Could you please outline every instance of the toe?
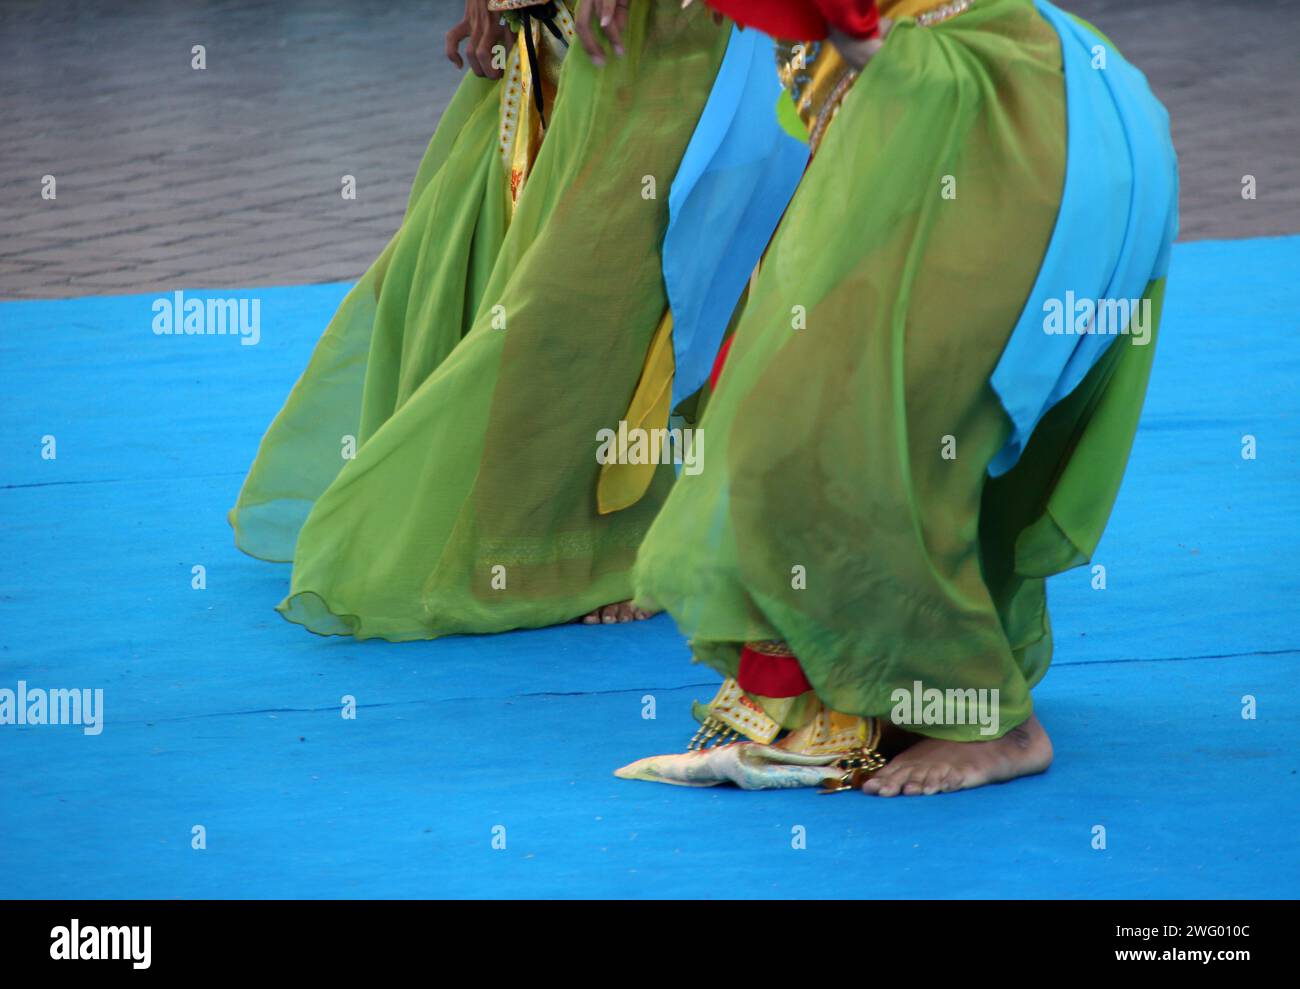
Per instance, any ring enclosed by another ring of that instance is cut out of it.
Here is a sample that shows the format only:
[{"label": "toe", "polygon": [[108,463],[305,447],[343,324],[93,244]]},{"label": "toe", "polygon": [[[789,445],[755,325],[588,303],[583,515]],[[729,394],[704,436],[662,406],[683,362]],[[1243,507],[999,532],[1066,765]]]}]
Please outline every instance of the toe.
[{"label": "toe", "polygon": [[618,605],[618,621],[622,623],[633,621],[635,617],[635,610],[630,602],[624,602]]},{"label": "toe", "polygon": [[959,786],[948,782],[954,778],[954,771],[949,764],[940,763],[932,767],[931,771],[927,776],[925,792],[927,796],[947,792],[960,788]]},{"label": "toe", "polygon": [[873,795],[884,796],[894,796],[899,793],[907,773],[906,767],[892,766],[886,766],[870,779],[865,782],[863,787],[864,791]]},{"label": "toe", "polygon": [[878,790],[876,791],[876,795],[884,797],[893,797],[899,795],[901,788],[900,784],[894,780],[882,781]]},{"label": "toe", "polygon": [[861,788],[863,792],[869,795],[877,795],[890,777],[890,767],[886,766],[876,771],[874,774],[864,781]]},{"label": "toe", "polygon": [[942,771],[941,767],[933,765],[927,765],[916,774],[913,780],[917,787],[917,792],[921,795],[932,795],[938,792],[939,785],[938,780]]},{"label": "toe", "polygon": [[606,624],[616,623],[618,619],[618,605],[608,605],[600,609],[601,621]]},{"label": "toe", "polygon": [[942,792],[949,793],[962,789],[963,783],[963,779],[961,773],[956,769],[950,766],[945,766],[940,781],[940,789]]},{"label": "toe", "polygon": [[888,762],[875,773],[872,778],[878,780],[886,780],[894,777],[906,769],[906,764],[895,761]]}]

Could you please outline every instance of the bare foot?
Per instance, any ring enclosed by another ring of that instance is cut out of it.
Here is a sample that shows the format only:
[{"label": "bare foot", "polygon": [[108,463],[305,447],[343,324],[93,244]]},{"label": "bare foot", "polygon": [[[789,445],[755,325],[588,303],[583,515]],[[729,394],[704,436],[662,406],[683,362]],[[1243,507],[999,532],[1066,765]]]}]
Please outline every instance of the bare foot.
[{"label": "bare foot", "polygon": [[580,619],[583,624],[609,624],[643,620],[652,617],[654,613],[635,607],[630,600],[600,607]]},{"label": "bare foot", "polygon": [[887,797],[899,795],[928,795],[971,788],[1043,772],[1050,766],[1053,756],[1052,742],[1034,714],[1028,720],[999,739],[973,742],[961,742],[924,738],[904,750],[863,784],[863,793]]}]

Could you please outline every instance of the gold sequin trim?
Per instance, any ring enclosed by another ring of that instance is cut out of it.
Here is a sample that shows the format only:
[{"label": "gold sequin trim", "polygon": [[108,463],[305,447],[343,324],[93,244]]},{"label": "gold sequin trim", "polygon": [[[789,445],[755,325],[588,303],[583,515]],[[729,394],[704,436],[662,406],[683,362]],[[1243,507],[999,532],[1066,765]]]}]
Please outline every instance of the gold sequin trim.
[{"label": "gold sequin trim", "polygon": [[764,640],[748,642],[744,646],[749,650],[763,655],[785,657],[793,657],[794,654],[786,643],[781,640]]},{"label": "gold sequin trim", "polygon": [[721,745],[744,738],[763,744],[771,743],[780,731],[780,725],[747,697],[735,679],[727,678],[708,707],[709,714],[691,740],[688,749],[694,751]]},{"label": "gold sequin trim", "polygon": [[920,14],[916,18],[917,25],[923,27],[929,27],[950,19],[970,9],[973,4],[973,0],[953,0]]},{"label": "gold sequin trim", "polygon": [[[520,195],[540,139],[540,123],[536,120],[532,100],[532,86],[542,84],[543,80],[534,80],[526,71],[521,53],[525,48],[522,29],[509,54],[501,88],[498,151],[508,183],[509,204],[512,210]],[[547,76],[546,82],[553,87],[558,81],[559,71],[569,45],[576,40],[576,24],[565,3],[556,3],[555,21],[564,38],[563,44],[536,23],[529,25]]]},{"label": "gold sequin trim", "polygon": [[827,128],[836,115],[844,99],[857,77],[857,72],[850,72],[839,80],[815,120],[809,136],[810,156],[815,155]]},{"label": "gold sequin trim", "polygon": [[[858,75],[857,71],[850,71],[838,80],[811,125],[809,138],[810,156],[815,154],[826,131]],[[915,22],[919,27],[930,27],[948,20],[968,10],[973,6],[974,0],[953,0],[916,15]]]}]

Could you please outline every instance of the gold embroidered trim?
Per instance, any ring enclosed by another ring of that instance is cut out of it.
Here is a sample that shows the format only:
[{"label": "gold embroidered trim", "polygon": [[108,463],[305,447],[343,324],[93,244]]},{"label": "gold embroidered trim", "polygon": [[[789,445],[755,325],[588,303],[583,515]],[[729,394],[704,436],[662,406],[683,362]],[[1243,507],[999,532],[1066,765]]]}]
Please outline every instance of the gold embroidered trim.
[{"label": "gold embroidered trim", "polygon": [[837,780],[827,780],[820,793],[827,794],[859,789],[866,780],[886,764],[887,760],[878,750],[883,733],[879,720],[873,717],[857,719],[857,745],[843,758],[836,763],[843,773]]},{"label": "gold embroidered trim", "polygon": [[859,74],[854,70],[840,78],[818,114],[809,135],[810,157],[815,155],[827,128],[836,115],[845,97]]},{"label": "gold embroidered trim", "polygon": [[970,9],[973,4],[973,0],[953,0],[918,15],[915,20],[918,26],[929,27],[950,19]]},{"label": "gold embroidered trim", "polygon": [[734,678],[727,678],[708,707],[709,713],[691,740],[688,750],[697,750],[727,744],[741,736],[761,744],[770,744],[780,731],[780,725],[749,699]]},{"label": "gold embroidered trim", "polygon": [[779,82],[789,93],[797,114],[810,133],[816,129],[824,129],[825,121],[829,119],[831,96],[845,77],[853,75],[853,69],[841,57],[832,43],[820,41],[778,41],[774,42]]},{"label": "gold embroidered trim", "polygon": [[762,655],[785,657],[793,657],[794,654],[786,643],[781,640],[764,640],[745,643],[745,648]]},{"label": "gold embroidered trim", "polygon": [[[501,94],[498,151],[508,183],[509,206],[513,212],[541,142],[542,129],[533,104],[532,85],[542,85],[553,88],[558,84],[559,72],[569,44],[576,40],[576,25],[566,3],[556,3],[555,22],[564,37],[563,44],[534,20],[520,30],[508,56],[501,87]],[[535,46],[541,58],[544,80],[535,80],[525,71],[521,52],[526,48],[522,30],[532,30]]]},{"label": "gold embroidered trim", "polygon": [[[843,101],[858,76],[858,72],[849,68],[830,43],[818,42],[783,42],[777,42],[778,74],[782,83],[789,91],[799,114],[809,129],[810,156],[815,155],[828,127],[838,112]],[[952,0],[915,15],[915,23],[921,27],[930,27],[951,19],[972,8],[975,0]]]}]

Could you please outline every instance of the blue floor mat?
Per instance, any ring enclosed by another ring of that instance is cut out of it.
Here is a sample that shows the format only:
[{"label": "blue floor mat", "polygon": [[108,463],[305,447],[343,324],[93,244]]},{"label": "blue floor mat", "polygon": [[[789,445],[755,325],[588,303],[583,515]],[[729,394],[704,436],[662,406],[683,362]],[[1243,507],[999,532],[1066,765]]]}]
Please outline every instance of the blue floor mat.
[{"label": "blue floor mat", "polygon": [[[1051,582],[1057,660],[1035,697],[1058,757],[1045,777],[944,797],[887,801],[795,791],[690,790],[615,780],[610,770],[643,754],[679,750],[694,728],[688,702],[710,696],[717,677],[693,664],[668,618],[625,627],[573,627],[400,645],[314,637],[272,611],[286,590],[289,570],[238,554],[225,518],[258,441],[347,286],[236,290],[261,300],[261,343],[242,347],[236,337],[157,337],[151,331],[153,295],[0,304],[4,413],[0,420],[0,687],[103,688],[106,717],[102,735],[70,727],[0,725],[0,897],[690,896],[717,897],[1277,897],[1298,895],[1300,596],[1300,346],[1300,237],[1177,245],[1150,395],[1121,498],[1095,561],[1107,567],[1107,589],[1094,590],[1086,567]],[[207,590],[191,590],[192,566],[206,567]],[[356,720],[339,716],[342,696],[356,697]],[[58,459],[42,459],[43,437],[55,437]],[[1256,438],[1256,460],[1240,455],[1245,434]],[[206,829],[206,849],[190,847],[194,826]],[[1257,718],[1242,719],[1243,697],[1255,698]],[[650,695],[658,717],[642,717]]]}]

